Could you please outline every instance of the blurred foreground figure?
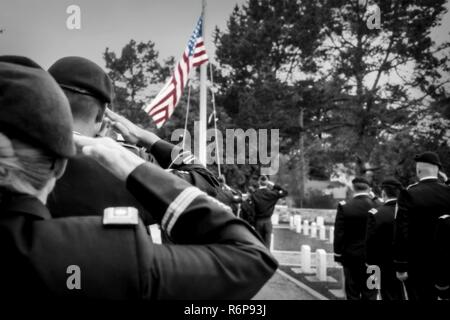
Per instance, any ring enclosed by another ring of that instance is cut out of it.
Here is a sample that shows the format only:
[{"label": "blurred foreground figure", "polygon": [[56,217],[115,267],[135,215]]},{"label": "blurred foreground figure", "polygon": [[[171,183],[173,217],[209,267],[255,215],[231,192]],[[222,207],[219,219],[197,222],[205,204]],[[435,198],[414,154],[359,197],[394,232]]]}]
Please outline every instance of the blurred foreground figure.
[{"label": "blurred foreground figure", "polygon": [[342,264],[344,269],[346,298],[349,300],[375,300],[377,295],[377,291],[368,288],[367,283],[368,276],[365,258],[365,244],[367,224],[369,210],[377,207],[377,203],[371,198],[369,182],[365,178],[357,177],[352,182],[354,192],[353,199],[348,202],[342,200],[338,206],[335,222],[334,249],[334,257],[335,261]]},{"label": "blurred foreground figure", "polygon": [[[246,224],[224,209],[203,192],[184,181],[152,164],[148,163],[109,138],[90,138],[72,134],[72,120],[69,104],[64,94],[50,75],[31,60],[20,57],[0,57],[0,226],[0,247],[2,254],[0,277],[2,299],[82,298],[101,299],[249,299],[263,286],[277,268],[276,262]],[[153,217],[177,245],[153,245],[147,231],[135,211],[106,211],[103,218],[98,216],[53,219],[45,205],[48,196],[58,178],[63,175],[67,159],[75,155],[74,138],[80,152],[93,158],[125,184],[127,188],[146,208],[151,207]]]},{"label": "blurred foreground figure", "polygon": [[255,213],[255,228],[264,241],[265,245],[269,248],[271,243],[272,225],[271,217],[272,217],[277,201],[283,197],[287,196],[288,192],[279,186],[273,183],[265,176],[261,176],[258,181],[259,187],[252,195]]},{"label": "blurred foreground figure", "polygon": [[395,223],[394,256],[398,279],[405,282],[410,300],[436,300],[436,295],[434,279],[436,272],[436,255],[445,255],[450,249],[450,243],[443,244],[445,251],[437,252],[434,244],[435,234],[438,223],[440,217],[450,213],[450,187],[438,181],[438,177],[441,164],[438,155],[432,152],[426,152],[415,157],[416,165],[416,172],[419,182],[410,186],[401,192],[398,199]]},{"label": "blurred foreground figure", "polygon": [[[53,217],[58,217],[103,215],[104,209],[110,207],[135,207],[144,219],[146,225],[156,223],[140,204],[126,188],[124,184],[112,174],[94,160],[82,154],[78,154],[68,161],[67,168],[63,176],[57,182],[55,187],[48,200],[48,205]],[[49,72],[63,90],[69,101],[74,123],[74,132],[89,137],[95,137],[101,130],[107,106],[111,104],[114,94],[112,82],[106,73],[98,65],[87,59],[80,57],[65,57],[57,61],[49,68]]]}]

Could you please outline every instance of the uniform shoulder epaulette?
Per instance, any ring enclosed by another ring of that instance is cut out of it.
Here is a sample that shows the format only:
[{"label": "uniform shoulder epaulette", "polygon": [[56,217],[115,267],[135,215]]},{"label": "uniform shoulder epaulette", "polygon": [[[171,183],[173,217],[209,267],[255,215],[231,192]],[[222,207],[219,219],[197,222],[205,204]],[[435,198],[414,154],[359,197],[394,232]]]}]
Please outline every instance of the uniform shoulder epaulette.
[{"label": "uniform shoulder epaulette", "polygon": [[370,211],[369,209],[369,213],[373,214],[374,216],[378,211],[378,210],[374,208],[373,207]]},{"label": "uniform shoulder epaulette", "polygon": [[139,217],[138,210],[133,207],[111,207],[104,209],[103,220],[103,225],[127,226],[130,226],[139,224]]},{"label": "uniform shoulder epaulette", "polygon": [[346,201],[344,200],[343,200],[339,202],[339,205],[343,206],[346,205]]},{"label": "uniform shoulder epaulette", "polygon": [[413,187],[419,184],[417,183],[416,183],[409,185],[406,189],[408,190]]}]

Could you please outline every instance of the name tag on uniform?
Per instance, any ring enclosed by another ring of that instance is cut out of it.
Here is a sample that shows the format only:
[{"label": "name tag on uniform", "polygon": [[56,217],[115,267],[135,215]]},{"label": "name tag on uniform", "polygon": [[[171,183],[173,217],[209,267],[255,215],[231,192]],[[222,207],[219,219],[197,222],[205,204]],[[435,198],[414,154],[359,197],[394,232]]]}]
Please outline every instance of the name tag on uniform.
[{"label": "name tag on uniform", "polygon": [[139,217],[137,209],[133,207],[113,207],[104,209],[103,220],[103,225],[138,225],[139,221]]}]

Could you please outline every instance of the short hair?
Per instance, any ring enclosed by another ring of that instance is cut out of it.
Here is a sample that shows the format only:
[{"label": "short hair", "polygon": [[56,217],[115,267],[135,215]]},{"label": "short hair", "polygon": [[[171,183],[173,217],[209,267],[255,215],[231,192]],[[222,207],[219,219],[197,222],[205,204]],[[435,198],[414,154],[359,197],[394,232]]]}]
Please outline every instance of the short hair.
[{"label": "short hair", "polygon": [[370,189],[370,186],[365,183],[353,183],[353,188],[355,192],[361,192],[366,191]]},{"label": "short hair", "polygon": [[29,144],[13,138],[10,138],[0,132],[0,186],[11,191],[34,195],[43,188],[54,175],[54,165],[58,158],[41,149],[35,147]]},{"label": "short hair", "polygon": [[98,123],[102,121],[105,111],[106,107],[101,101],[94,97],[89,95],[81,94],[65,89],[63,90],[69,101],[72,114],[74,121],[88,122],[94,119],[95,123]]},{"label": "short hair", "polygon": [[261,186],[266,186],[268,181],[268,180],[267,176],[263,175],[261,176],[260,176],[258,180],[258,184]]},{"label": "short hair", "polygon": [[383,186],[381,189],[385,192],[387,197],[390,198],[397,198],[399,196],[400,190],[398,187],[387,185],[388,186]]}]

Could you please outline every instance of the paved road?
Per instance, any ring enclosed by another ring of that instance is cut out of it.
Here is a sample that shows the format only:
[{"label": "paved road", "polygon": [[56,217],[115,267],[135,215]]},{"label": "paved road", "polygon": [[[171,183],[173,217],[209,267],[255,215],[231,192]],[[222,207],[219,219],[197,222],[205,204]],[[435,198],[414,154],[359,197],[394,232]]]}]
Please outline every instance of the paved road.
[{"label": "paved road", "polygon": [[317,300],[307,292],[280,274],[281,273],[276,272],[275,274],[261,290],[254,298],[254,300]]}]

